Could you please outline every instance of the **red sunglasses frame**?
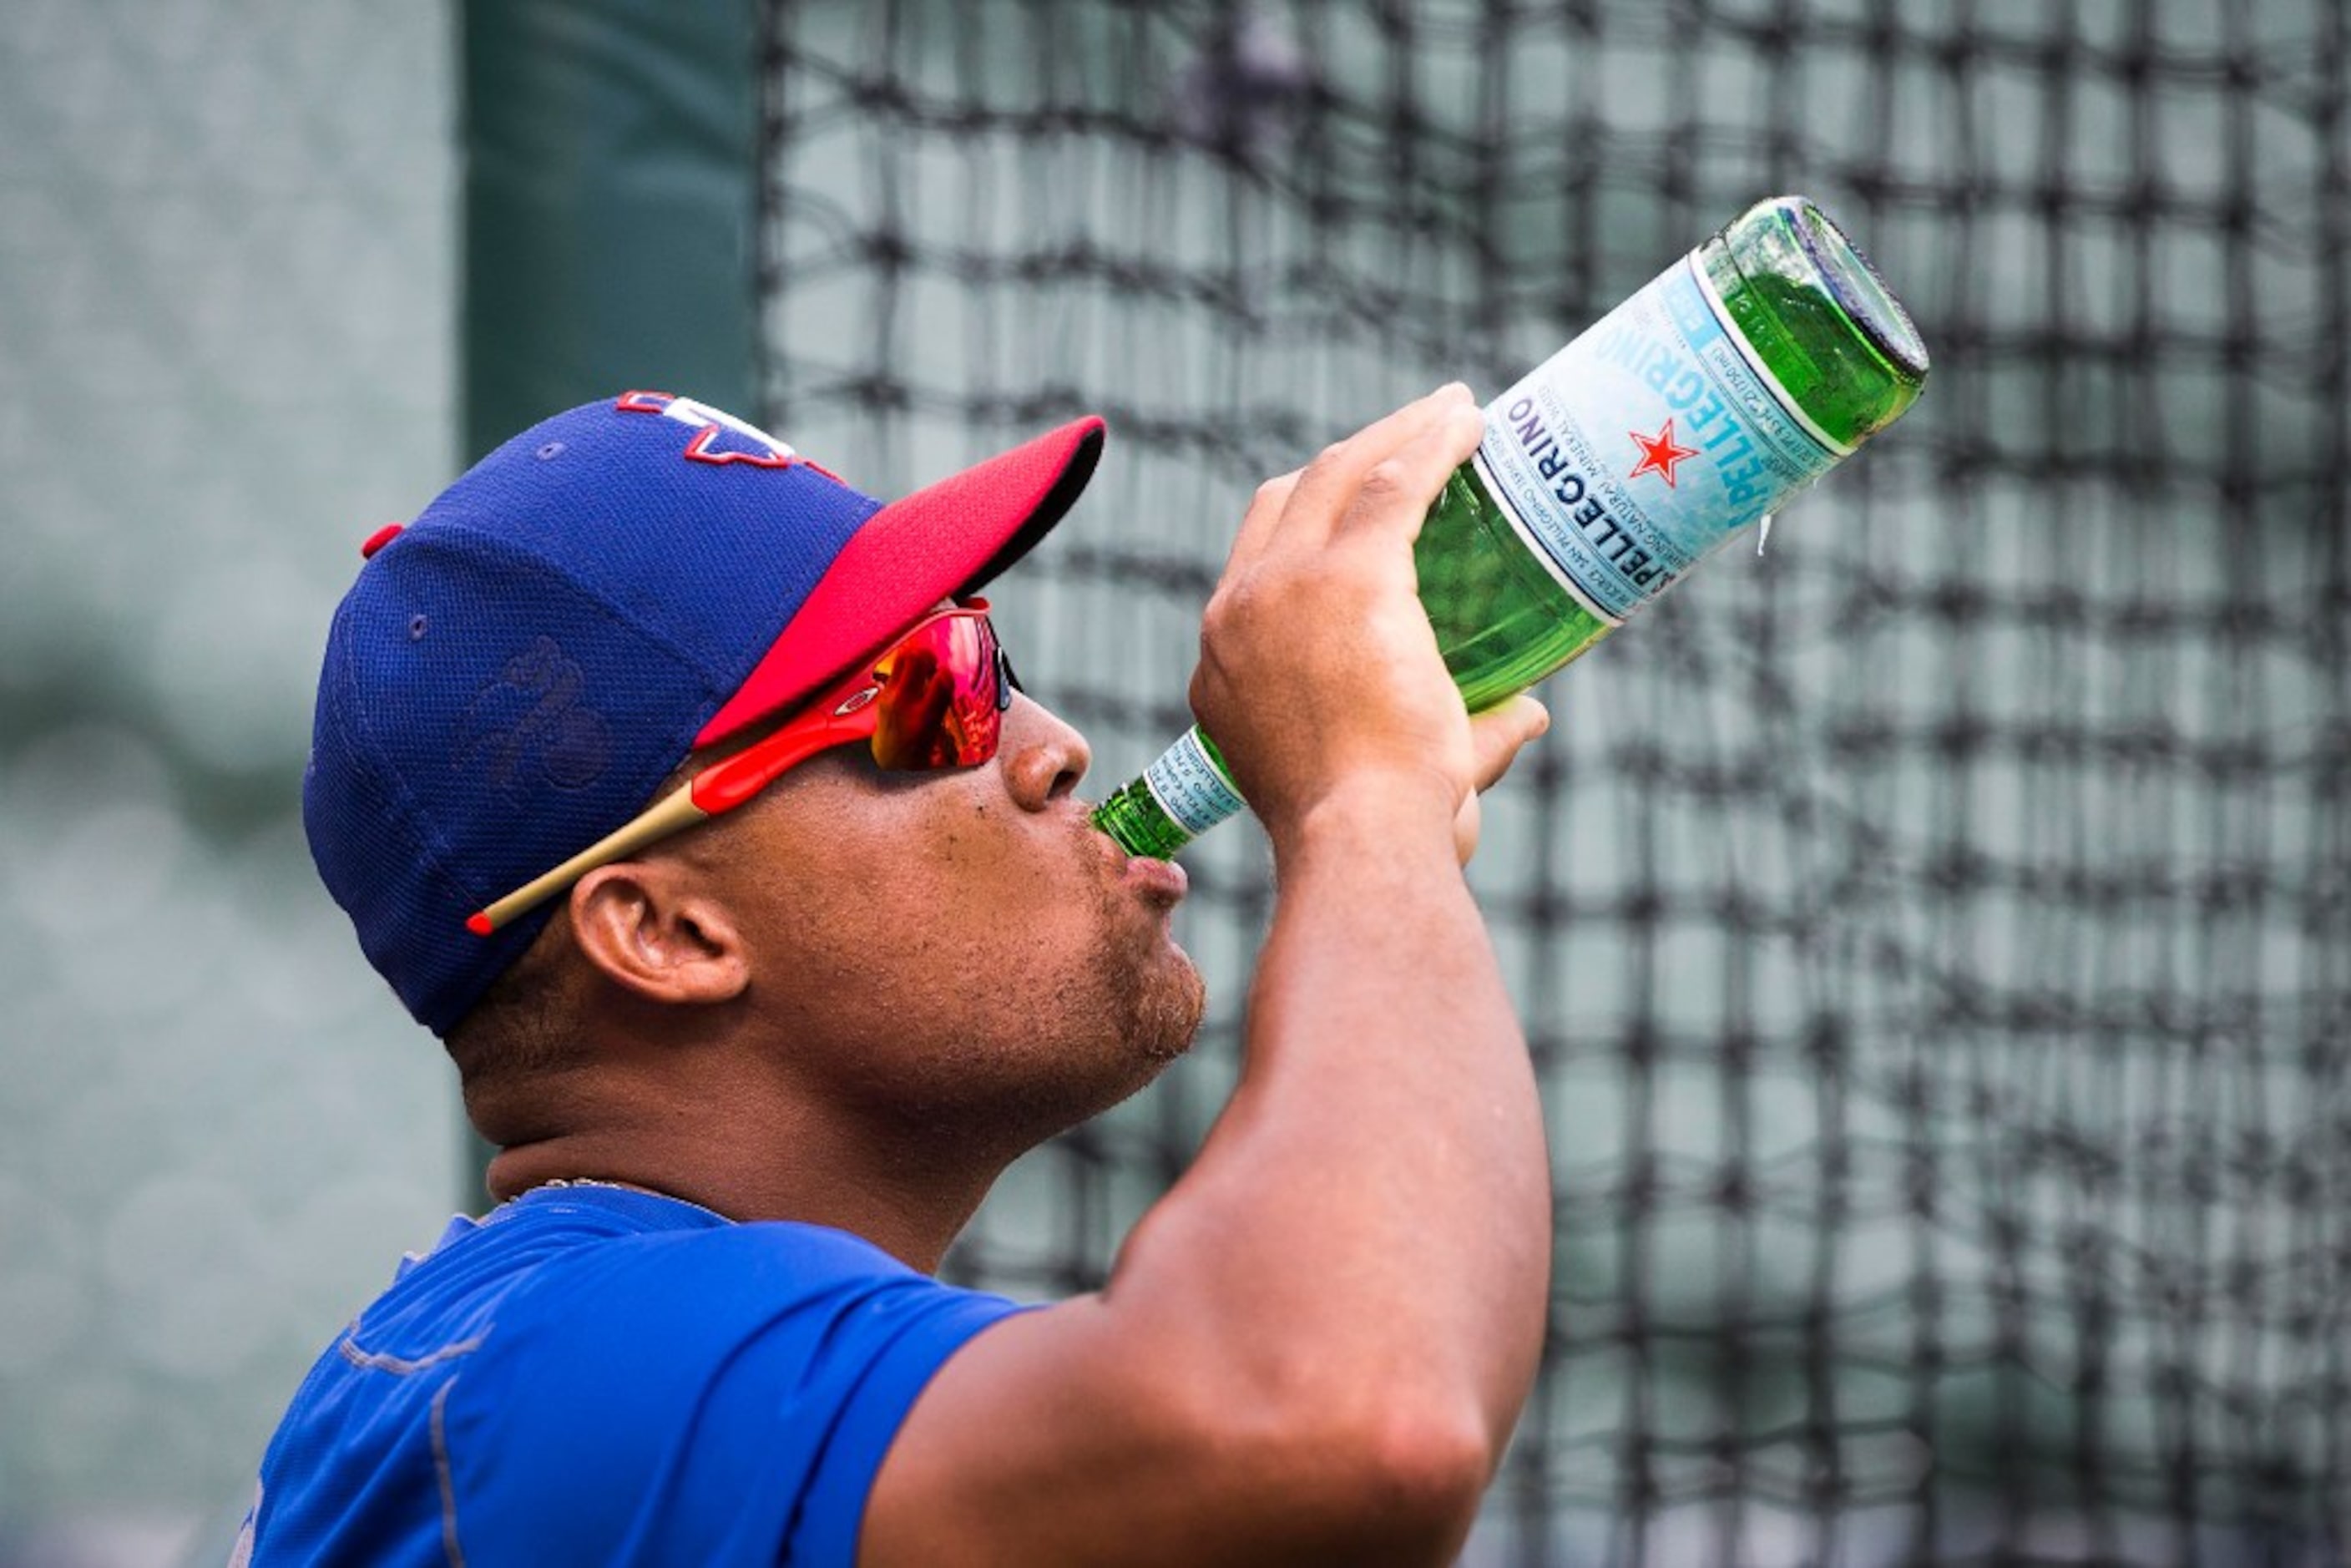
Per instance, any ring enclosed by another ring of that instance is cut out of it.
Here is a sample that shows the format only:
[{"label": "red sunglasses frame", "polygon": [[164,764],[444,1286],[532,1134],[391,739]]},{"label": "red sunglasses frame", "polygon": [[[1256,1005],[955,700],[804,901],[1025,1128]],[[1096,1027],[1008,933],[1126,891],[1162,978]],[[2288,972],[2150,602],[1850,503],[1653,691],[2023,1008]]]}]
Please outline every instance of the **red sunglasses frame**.
[{"label": "red sunglasses frame", "polygon": [[[887,706],[883,700],[891,664],[940,622],[967,618],[979,622],[986,655],[997,677],[996,713],[1004,712],[1019,685],[987,617],[987,601],[977,597],[927,617],[767,737],[713,764],[593,845],[468,917],[465,926],[477,936],[487,936],[564,891],[590,872],[634,853],[670,835],[728,811],[755,797],[784,773],[827,749],[877,737]],[[957,755],[947,760],[896,764],[893,770],[926,771],[980,766],[995,756],[1000,741],[999,726],[990,724],[982,737],[958,737]]]}]

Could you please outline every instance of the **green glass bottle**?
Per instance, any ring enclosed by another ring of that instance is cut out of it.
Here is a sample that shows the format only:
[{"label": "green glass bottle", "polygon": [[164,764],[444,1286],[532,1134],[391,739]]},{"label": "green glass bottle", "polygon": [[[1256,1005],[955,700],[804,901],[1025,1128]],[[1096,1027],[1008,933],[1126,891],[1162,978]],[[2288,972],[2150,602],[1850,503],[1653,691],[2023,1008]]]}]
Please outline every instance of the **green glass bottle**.
[{"label": "green glass bottle", "polygon": [[[1472,712],[1495,705],[1578,657],[1712,550],[1771,514],[1906,411],[1921,392],[1929,358],[1906,312],[1866,259],[1812,202],[1792,194],[1756,204],[1486,407],[1487,437],[1432,506],[1415,550],[1420,593],[1447,664]],[[1134,854],[1165,857],[1244,804],[1212,742],[1196,727],[1094,811],[1093,822]]]}]

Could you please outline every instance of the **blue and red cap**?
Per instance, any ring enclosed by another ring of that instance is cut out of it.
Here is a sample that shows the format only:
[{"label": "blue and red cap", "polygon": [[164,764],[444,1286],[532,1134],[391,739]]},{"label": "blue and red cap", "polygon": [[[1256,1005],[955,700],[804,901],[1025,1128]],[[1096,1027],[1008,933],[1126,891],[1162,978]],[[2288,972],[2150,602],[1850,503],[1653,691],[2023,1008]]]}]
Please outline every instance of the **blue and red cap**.
[{"label": "blue and red cap", "polygon": [[636,391],[556,415],[484,457],[408,525],[379,530],[329,630],[304,790],[304,820],[315,862],[369,957],[420,1022],[444,1035],[544,927],[550,908],[482,938],[466,930],[468,915],[602,837],[639,811],[689,753],[792,708],[889,643],[944,598],[973,592],[1019,559],[1062,517],[1092,473],[1104,435],[1099,418],[1081,419],[889,505],[864,495],[757,427],[685,397]]}]

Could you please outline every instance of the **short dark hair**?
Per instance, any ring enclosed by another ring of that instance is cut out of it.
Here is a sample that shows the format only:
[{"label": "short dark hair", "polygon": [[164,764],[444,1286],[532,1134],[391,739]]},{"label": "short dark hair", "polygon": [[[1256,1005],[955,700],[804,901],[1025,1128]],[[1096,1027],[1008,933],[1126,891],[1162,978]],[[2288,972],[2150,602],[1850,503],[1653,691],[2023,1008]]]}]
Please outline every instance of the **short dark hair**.
[{"label": "short dark hair", "polygon": [[[570,971],[577,959],[562,909],[512,966],[499,975],[444,1037],[444,1045],[457,1069],[468,1108],[479,1127],[478,1102],[486,1091],[506,1089],[532,1076],[578,1066],[588,1058],[574,1000],[577,992]],[[495,1129],[481,1127],[484,1136],[498,1143]]]}]

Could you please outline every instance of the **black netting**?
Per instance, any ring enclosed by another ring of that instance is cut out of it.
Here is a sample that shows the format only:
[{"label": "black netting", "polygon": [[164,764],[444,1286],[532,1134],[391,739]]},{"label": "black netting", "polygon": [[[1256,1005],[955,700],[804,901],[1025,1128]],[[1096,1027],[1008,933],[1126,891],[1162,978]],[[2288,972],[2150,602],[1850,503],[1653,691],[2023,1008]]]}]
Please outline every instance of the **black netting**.
[{"label": "black netting", "polygon": [[[1901,426],[1782,518],[1765,556],[1727,554],[1552,686],[1555,732],[1490,804],[1477,882],[1538,1052],[1553,1136],[1561,1256],[1548,1363],[1471,1559],[1508,1563],[2321,1562],[2351,1551],[2351,748],[2346,351],[2351,341],[2351,24],[2335,0],[1394,0],[1370,5],[806,0],[771,7],[764,286],[768,416],[789,439],[877,491],[903,489],[1083,408],[1112,416],[1110,456],[1080,514],[999,596],[1025,677],[1092,734],[1105,790],[1178,729],[1199,608],[1254,482],[1452,374],[1495,392],[1758,195],[1803,190],[1850,228],[1911,307],[1938,361],[1926,402]],[[1099,1281],[1124,1228],[1189,1156],[1232,1075],[1237,1005],[1268,897],[1253,828],[1203,841],[1184,931],[1218,996],[1201,1047],[1160,1089],[1017,1166],[955,1260],[961,1276],[1038,1294]]]}]

